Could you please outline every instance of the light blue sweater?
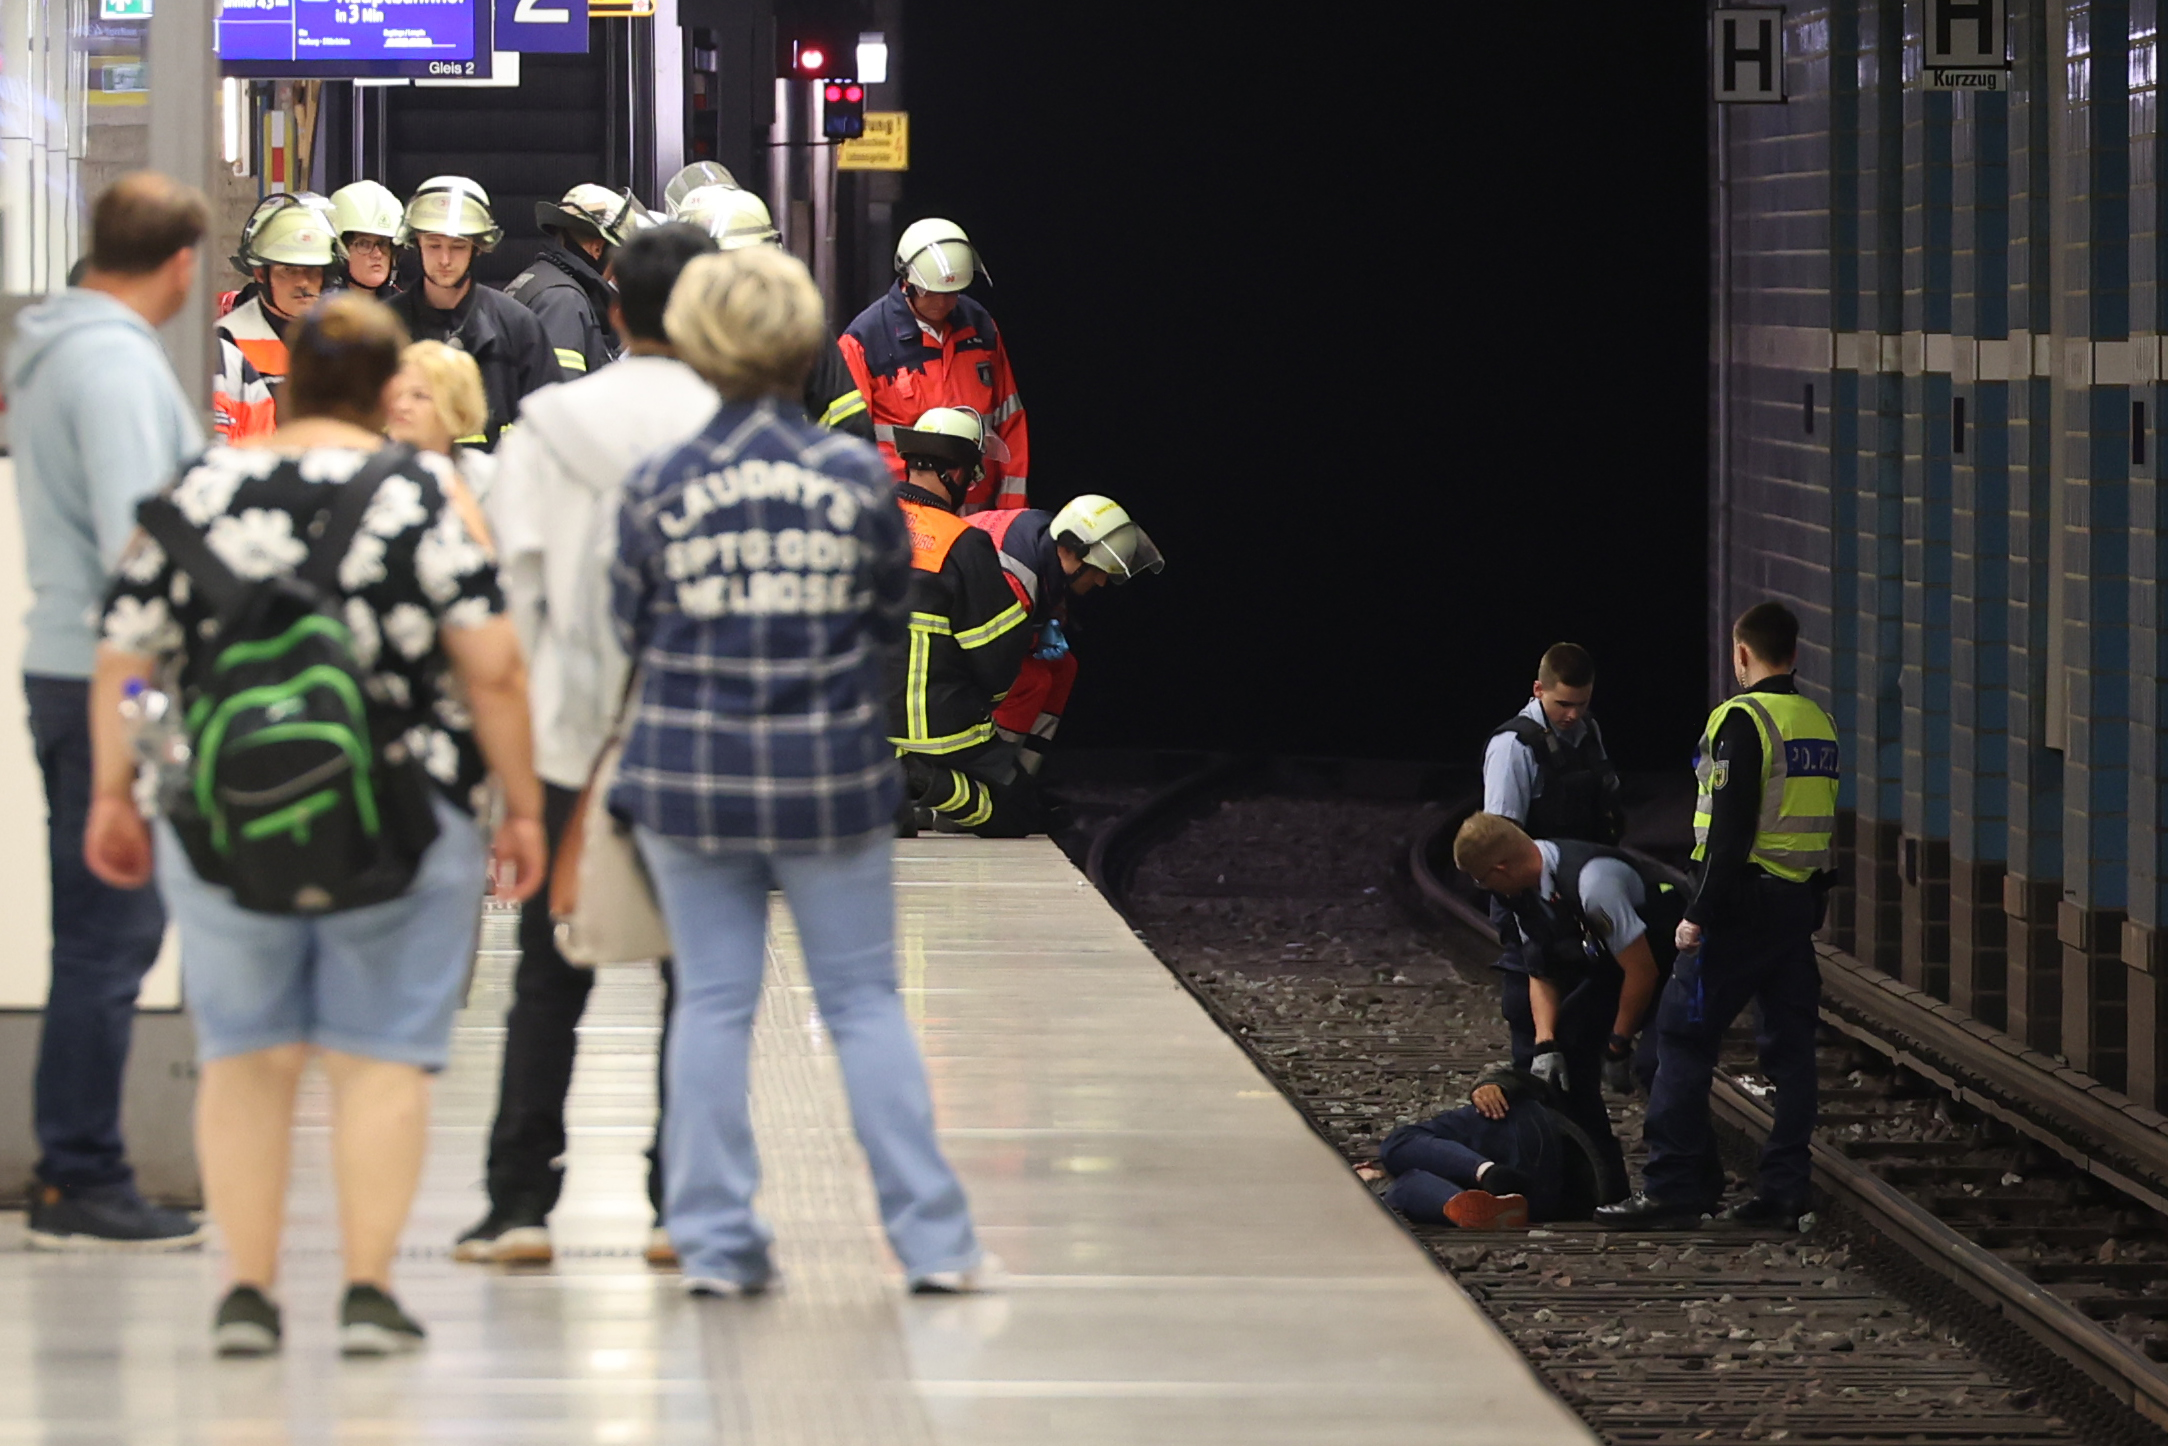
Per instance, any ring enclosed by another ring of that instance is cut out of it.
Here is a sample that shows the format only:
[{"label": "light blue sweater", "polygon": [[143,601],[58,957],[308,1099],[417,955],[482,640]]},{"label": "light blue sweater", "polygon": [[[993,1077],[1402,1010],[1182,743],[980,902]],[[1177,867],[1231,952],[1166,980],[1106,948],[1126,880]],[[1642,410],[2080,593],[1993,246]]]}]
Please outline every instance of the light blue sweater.
[{"label": "light blue sweater", "polygon": [[169,481],[205,444],[198,416],[179,385],[157,334],[141,316],[108,294],[73,287],[21,313],[7,363],[9,439],[15,464],[15,481],[35,602],[29,614],[24,669],[28,674],[74,678],[90,676],[107,576],[135,528],[135,505]]}]

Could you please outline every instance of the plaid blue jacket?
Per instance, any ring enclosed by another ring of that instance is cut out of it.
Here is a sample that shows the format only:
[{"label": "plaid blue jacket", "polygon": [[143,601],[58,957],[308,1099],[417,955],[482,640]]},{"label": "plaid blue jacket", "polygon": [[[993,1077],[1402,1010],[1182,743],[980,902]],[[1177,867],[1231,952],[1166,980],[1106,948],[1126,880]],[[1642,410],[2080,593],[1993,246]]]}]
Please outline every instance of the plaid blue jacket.
[{"label": "plaid blue jacket", "polygon": [[883,651],[903,636],[911,551],[887,469],[871,445],[802,421],[794,407],[726,402],[700,435],[643,463],[625,487],[613,580],[615,614],[640,680],[611,810],[663,835],[708,852],[816,852],[851,848],[892,830],[900,792],[900,770],[884,731]]}]

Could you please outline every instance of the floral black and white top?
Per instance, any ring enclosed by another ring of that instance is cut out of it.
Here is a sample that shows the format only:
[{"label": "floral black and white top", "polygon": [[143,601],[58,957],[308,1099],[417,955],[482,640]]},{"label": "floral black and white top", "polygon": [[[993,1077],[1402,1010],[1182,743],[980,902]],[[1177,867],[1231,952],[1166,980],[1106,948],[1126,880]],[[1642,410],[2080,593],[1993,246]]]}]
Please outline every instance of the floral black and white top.
[{"label": "floral black and white top", "polygon": [[[446,499],[446,488],[455,474],[446,459],[423,452],[381,482],[339,571],[346,623],[373,699],[411,720],[405,740],[452,802],[468,810],[487,770],[472,736],[472,717],[456,690],[439,637],[439,627],[476,627],[505,610],[493,558]],[[260,448],[217,447],[183,470],[168,494],[191,523],[205,531],[207,544],[241,579],[257,580],[292,573],[308,555],[305,529],[325,503],[314,487],[342,484],[358,471],[370,454],[350,448],[316,448],[295,456]],[[155,542],[140,532],[125,552],[108,591],[101,636],[112,646],[188,668],[187,646],[212,620],[211,611]]]}]

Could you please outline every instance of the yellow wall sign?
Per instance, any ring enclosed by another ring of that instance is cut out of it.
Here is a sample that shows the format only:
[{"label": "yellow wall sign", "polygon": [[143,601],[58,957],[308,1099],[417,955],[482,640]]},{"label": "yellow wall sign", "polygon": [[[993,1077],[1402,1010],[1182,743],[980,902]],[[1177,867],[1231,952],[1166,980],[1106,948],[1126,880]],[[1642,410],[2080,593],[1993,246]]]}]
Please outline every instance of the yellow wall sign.
[{"label": "yellow wall sign", "polygon": [[869,112],[864,114],[864,133],[860,138],[838,142],[837,165],[839,170],[904,171],[908,169],[909,149],[908,113],[904,112]]}]

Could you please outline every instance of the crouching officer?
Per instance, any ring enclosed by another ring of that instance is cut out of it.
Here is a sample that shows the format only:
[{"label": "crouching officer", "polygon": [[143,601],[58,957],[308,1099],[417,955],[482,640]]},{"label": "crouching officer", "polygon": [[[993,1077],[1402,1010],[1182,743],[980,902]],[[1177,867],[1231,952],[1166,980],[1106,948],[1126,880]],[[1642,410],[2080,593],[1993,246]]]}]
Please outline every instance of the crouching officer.
[{"label": "crouching officer", "polygon": [[1147,534],[1111,498],[1089,494],[1075,498],[1056,513],[1027,508],[982,511],[967,520],[993,537],[1013,591],[1025,608],[1033,642],[1015,681],[993,715],[998,736],[1017,746],[1019,766],[1036,775],[1073,691],[1078,665],[1063,628],[1072,602],[1109,583],[1118,585],[1164,568],[1163,557]]},{"label": "crouching officer", "polygon": [[[1607,754],[1600,729],[1590,710],[1595,681],[1593,657],[1578,644],[1560,641],[1543,652],[1527,705],[1493,730],[1483,758],[1484,811],[1515,822],[1532,838],[1616,845],[1625,833],[1618,775]],[[1526,1070],[1533,1058],[1533,1024],[1529,1003],[1528,970],[1521,960],[1519,935],[1511,911],[1494,897],[1490,912],[1503,949],[1498,961],[1501,1013],[1509,1027],[1513,1062]]]},{"label": "crouching officer", "polygon": [[1453,845],[1456,865],[1505,904],[1519,930],[1533,1024],[1531,1072],[1559,1090],[1563,1112],[1598,1145],[1606,1165],[1605,1203],[1625,1196],[1629,1177],[1601,1095],[1606,1063],[1627,1061],[1660,977],[1655,946],[1670,942],[1650,937],[1651,923],[1670,924],[1665,886],[1616,848],[1574,841],[1533,840],[1513,820],[1478,812],[1462,825]]},{"label": "crouching officer", "polygon": [[967,524],[958,512],[979,474],[985,434],[979,415],[963,408],[934,408],[894,436],[908,473],[895,492],[913,544],[907,635],[890,662],[888,734],[905,762],[905,806],[959,830],[994,837],[1016,837],[1041,830],[1041,814],[1031,776],[1019,766],[1015,748],[998,738],[992,714],[1009,690],[1033,638],[1025,608],[1011,588],[991,534]]},{"label": "crouching officer", "polygon": [[1828,881],[1838,794],[1838,741],[1828,714],[1798,692],[1794,674],[1799,624],[1791,610],[1769,601],[1746,611],[1733,627],[1733,663],[1742,692],[1717,707],[1708,720],[1696,768],[1700,786],[1695,818],[1697,887],[1675,934],[1681,954],[1657,1015],[1658,1063],[1645,1128],[1648,1151],[1641,1194],[1598,1212],[1599,1223],[1640,1228],[1687,1228],[1720,1203],[1721,1176],[1711,1136],[1708,1096],[1722,1033],[1750,1000],[1760,1006],[1759,1066],[1775,1087],[1774,1124],[1761,1154],[1757,1193],[1721,1218],[1749,1225],[1794,1226],[1809,1202],[1811,1136],[1817,1114],[1816,1040],[1820,970],[1812,942]]}]

